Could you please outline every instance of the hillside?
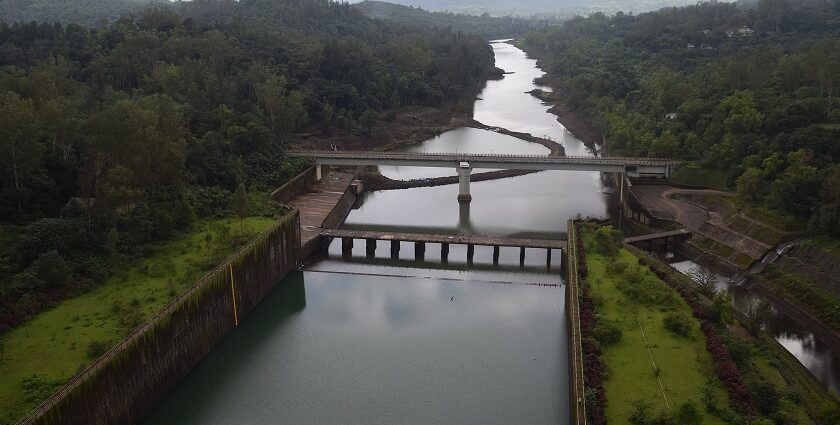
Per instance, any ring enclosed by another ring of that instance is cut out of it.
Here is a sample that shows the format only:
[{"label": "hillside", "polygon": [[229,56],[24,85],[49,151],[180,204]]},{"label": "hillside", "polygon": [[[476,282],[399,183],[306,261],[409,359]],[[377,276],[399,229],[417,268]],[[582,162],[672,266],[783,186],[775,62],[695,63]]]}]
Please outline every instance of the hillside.
[{"label": "hillside", "polygon": [[0,0],[0,21],[11,22],[20,22],[41,21],[68,23],[76,23],[91,26],[99,25],[102,20],[114,21],[123,15],[139,13],[145,8],[151,5],[168,5],[169,1],[163,0]]},{"label": "hillside", "polygon": [[397,23],[430,25],[444,27],[451,27],[460,31],[480,35],[488,39],[510,38],[521,35],[531,29],[541,25],[556,23],[556,21],[518,18],[509,16],[501,17],[492,17],[488,15],[479,16],[460,13],[444,12],[430,12],[420,8],[372,0],[368,0],[353,5],[370,18],[387,20]]},{"label": "hillside", "polygon": [[477,15],[485,13],[494,16],[523,16],[538,15],[568,17],[598,12],[613,13],[618,11],[633,12],[641,12],[655,10],[663,7],[693,4],[691,0],[452,0],[395,0],[393,3],[416,7],[431,11],[445,11]]}]

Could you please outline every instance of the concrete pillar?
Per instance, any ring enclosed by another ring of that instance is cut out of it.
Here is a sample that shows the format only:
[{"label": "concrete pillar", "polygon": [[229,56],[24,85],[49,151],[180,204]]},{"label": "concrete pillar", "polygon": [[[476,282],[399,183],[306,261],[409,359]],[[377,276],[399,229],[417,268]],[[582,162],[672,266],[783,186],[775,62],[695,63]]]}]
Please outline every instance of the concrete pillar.
[{"label": "concrete pillar", "polygon": [[322,176],[322,165],[317,163],[316,162],[315,169],[315,180],[316,182],[321,180]]},{"label": "concrete pillar", "polygon": [[342,238],[342,255],[346,257],[348,257],[352,255],[353,244],[354,240],[351,238]]},{"label": "concrete pillar", "polygon": [[374,257],[377,243],[378,242],[374,239],[366,239],[366,256],[369,257]]},{"label": "concrete pillar", "polygon": [[471,170],[470,166],[468,162],[461,162],[457,170],[459,178],[459,193],[457,198],[459,202],[471,202],[470,185],[470,178]]},{"label": "concrete pillar", "polygon": [[547,269],[550,269],[551,265],[551,257],[552,253],[550,247],[548,250],[547,248],[546,261],[546,265]]},{"label": "concrete pillar", "polygon": [[415,242],[415,258],[417,261],[421,261],[424,259],[425,253],[425,242]]},{"label": "concrete pillar", "polygon": [[394,240],[393,239],[390,243],[390,248],[391,258],[394,259],[398,259],[399,257],[400,245],[400,241]]},{"label": "concrete pillar", "polygon": [[524,266],[525,254],[525,247],[520,247],[520,266]]},{"label": "concrete pillar", "polygon": [[500,247],[498,246],[494,246],[493,249],[493,264],[497,266],[499,263]]},{"label": "concrete pillar", "polygon": [[449,243],[442,243],[441,246],[441,259],[443,263],[447,263],[448,261],[448,257],[450,249]]},{"label": "concrete pillar", "polygon": [[468,264],[472,264],[473,263],[474,253],[474,245],[472,244],[468,244],[467,249],[467,258]]}]

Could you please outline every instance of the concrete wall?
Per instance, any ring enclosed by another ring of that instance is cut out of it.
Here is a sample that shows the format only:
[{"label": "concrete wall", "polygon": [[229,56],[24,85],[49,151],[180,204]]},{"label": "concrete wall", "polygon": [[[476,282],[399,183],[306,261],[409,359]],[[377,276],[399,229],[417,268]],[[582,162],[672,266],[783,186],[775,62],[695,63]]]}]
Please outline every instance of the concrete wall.
[{"label": "concrete wall", "polygon": [[313,165],[308,168],[271,193],[271,199],[276,202],[283,204],[286,203],[296,196],[308,190],[311,186],[315,184],[316,172],[316,167]]},{"label": "concrete wall", "polygon": [[72,425],[136,424],[189,373],[263,298],[289,271],[296,268],[299,248],[299,220],[297,210],[285,216],[168,304],[153,318],[133,332],[84,371],[70,381],[23,420],[21,424],[61,424]]}]

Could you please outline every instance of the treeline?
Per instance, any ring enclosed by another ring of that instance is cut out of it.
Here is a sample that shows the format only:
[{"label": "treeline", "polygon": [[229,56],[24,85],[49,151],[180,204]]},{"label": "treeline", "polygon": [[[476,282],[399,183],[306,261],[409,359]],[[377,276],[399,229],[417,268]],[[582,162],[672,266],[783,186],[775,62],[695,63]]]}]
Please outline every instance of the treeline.
[{"label": "treeline", "polygon": [[571,20],[561,26],[530,32],[522,41],[527,50],[541,58],[555,84],[565,92],[563,101],[596,114],[604,126],[608,152],[612,154],[682,158],[725,172],[729,186],[751,202],[799,220],[810,220],[812,226],[840,235],[840,167],[837,160],[840,149],[840,107],[835,89],[840,80],[840,3],[815,0],[761,0],[750,7],[714,2],[638,15],[593,16]]},{"label": "treeline", "polygon": [[402,24],[421,24],[442,27],[452,27],[467,33],[477,34],[489,39],[511,38],[519,36],[536,27],[559,22],[556,18],[525,18],[508,16],[494,17],[486,13],[479,16],[449,12],[431,12],[418,7],[418,8],[380,1],[366,0],[354,5],[365,14],[373,18],[382,19]]},{"label": "treeline", "polygon": [[299,171],[301,165],[284,157],[285,146],[299,134],[360,133],[376,119],[385,119],[406,104],[453,108],[468,103],[494,68],[491,48],[480,37],[424,26],[395,26],[367,18],[347,4],[308,0],[204,1],[180,5],[181,15],[168,9],[148,9],[136,18],[126,17],[99,29],[48,23],[1,23],[0,33],[0,224],[10,224],[11,242],[3,245],[0,265],[0,328],[20,322],[26,315],[76,289],[97,283],[111,272],[113,254],[137,255],[144,245],[169,237],[197,218],[226,214],[233,190],[243,184],[249,192],[268,191]]}]

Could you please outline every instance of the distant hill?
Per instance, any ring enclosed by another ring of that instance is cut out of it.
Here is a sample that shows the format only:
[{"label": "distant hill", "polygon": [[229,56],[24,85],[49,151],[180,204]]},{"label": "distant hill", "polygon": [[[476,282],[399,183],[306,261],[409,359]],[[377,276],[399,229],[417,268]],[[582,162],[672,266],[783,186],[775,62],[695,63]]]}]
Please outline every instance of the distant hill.
[{"label": "distant hill", "polygon": [[493,17],[486,15],[481,16],[464,14],[458,14],[450,12],[430,12],[418,7],[414,7],[380,1],[369,0],[353,5],[364,14],[372,18],[401,22],[430,25],[441,27],[450,26],[464,32],[477,34],[489,39],[496,38],[514,37],[523,34],[536,26],[547,23],[543,21],[510,17]]},{"label": "distant hill", "polygon": [[24,22],[39,21],[69,23],[76,23],[90,26],[97,25],[103,20],[114,21],[122,15],[137,13],[151,5],[169,5],[169,1],[163,0],[0,0],[0,22]]},{"label": "distant hill", "polygon": [[586,14],[599,11],[604,12],[631,11],[636,13],[654,10],[664,7],[694,4],[698,0],[394,0],[394,3],[422,8],[431,11],[447,11],[458,13],[478,14],[487,13],[493,16],[520,16],[541,15],[570,16],[577,14]]}]

